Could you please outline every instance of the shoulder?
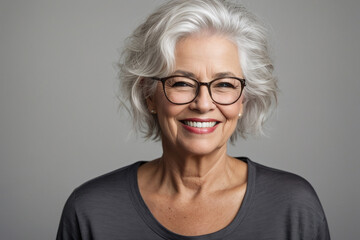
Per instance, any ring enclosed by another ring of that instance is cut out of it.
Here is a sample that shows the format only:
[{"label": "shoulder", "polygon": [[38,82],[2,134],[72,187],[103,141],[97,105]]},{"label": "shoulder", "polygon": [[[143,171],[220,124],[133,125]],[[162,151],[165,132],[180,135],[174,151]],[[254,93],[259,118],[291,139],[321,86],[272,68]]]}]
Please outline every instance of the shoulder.
[{"label": "shoulder", "polygon": [[289,172],[265,166],[257,163],[251,162],[254,168],[255,176],[255,190],[258,196],[262,196],[262,201],[267,201],[279,205],[283,208],[293,212],[308,212],[315,215],[316,217],[320,219],[324,218],[324,213],[319,199],[312,185],[304,178],[296,174]]},{"label": "shoulder", "polygon": [[[116,230],[106,232],[110,229],[119,229],[119,224],[125,221],[125,217],[129,224],[137,220],[132,216],[136,216],[136,212],[134,208],[130,193],[132,184],[136,183],[136,171],[141,162],[137,162],[100,176],[86,182],[75,189],[67,200],[63,210],[58,231],[58,239],[88,239],[92,239],[91,234],[95,233],[102,235],[106,233],[111,234]],[[110,239],[106,237],[103,239]]]},{"label": "shoulder", "polygon": [[68,200],[73,206],[79,210],[83,208],[91,207],[94,204],[104,203],[117,199],[126,197],[129,188],[130,180],[133,179],[137,166],[141,162],[137,162],[132,164],[118,169],[102,175],[88,181],[82,184],[73,191]]},{"label": "shoulder", "polygon": [[[248,185],[247,194],[245,197],[246,223],[249,229],[253,226],[261,226],[254,229],[255,234],[269,234],[265,238],[277,239],[330,239],[326,218],[323,209],[315,191],[311,184],[301,176],[293,173],[265,166],[244,158],[242,160],[248,163]],[[262,229],[260,233],[258,229]]]},{"label": "shoulder", "polygon": [[250,162],[254,167],[256,177],[256,181],[257,185],[261,185],[265,187],[262,188],[269,187],[276,191],[284,192],[294,194],[304,193],[311,194],[316,194],[311,184],[304,178],[296,174],[286,171],[266,166],[255,162]]}]

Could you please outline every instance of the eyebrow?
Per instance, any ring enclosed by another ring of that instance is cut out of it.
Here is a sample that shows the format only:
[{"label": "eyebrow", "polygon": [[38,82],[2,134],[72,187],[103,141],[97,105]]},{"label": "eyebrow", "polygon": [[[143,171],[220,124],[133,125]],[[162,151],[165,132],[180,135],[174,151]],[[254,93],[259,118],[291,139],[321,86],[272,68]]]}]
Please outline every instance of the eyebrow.
[{"label": "eyebrow", "polygon": [[215,73],[214,78],[231,77],[236,77],[236,75],[234,73],[230,72],[221,72],[216,74]]},{"label": "eyebrow", "polygon": [[192,73],[187,71],[181,70],[177,70],[171,75],[174,75],[179,74],[187,77],[196,78],[195,74]]},{"label": "eyebrow", "polygon": [[[225,72],[221,72],[217,73],[212,77],[215,78],[232,77],[236,77],[237,76],[233,73],[229,71]],[[184,76],[192,78],[196,78],[195,74],[194,73],[182,70],[175,70],[177,71],[173,72],[173,75],[180,74]]]}]

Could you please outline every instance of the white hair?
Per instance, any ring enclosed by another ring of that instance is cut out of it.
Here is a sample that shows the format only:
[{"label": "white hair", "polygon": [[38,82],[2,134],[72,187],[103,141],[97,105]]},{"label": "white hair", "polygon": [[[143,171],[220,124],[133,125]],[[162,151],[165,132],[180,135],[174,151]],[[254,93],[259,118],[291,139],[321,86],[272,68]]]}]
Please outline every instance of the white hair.
[{"label": "white hair", "polygon": [[231,138],[232,143],[239,135],[245,138],[248,134],[263,135],[263,123],[268,119],[277,102],[277,80],[273,73],[273,63],[270,57],[266,30],[257,18],[237,2],[223,0],[172,0],[161,6],[147,18],[145,22],[136,28],[132,35],[128,38],[119,64],[120,94],[121,105],[130,111],[133,122],[134,129],[143,133],[146,138],[160,139],[161,131],[156,117],[149,112],[146,102],[146,98],[152,95],[156,88],[157,81],[146,80],[151,77],[165,77],[173,71],[175,60],[174,54],[176,45],[179,40],[190,35],[206,31],[226,37],[237,45],[239,53],[240,63],[246,82],[246,86],[243,91],[244,97],[243,113]]}]

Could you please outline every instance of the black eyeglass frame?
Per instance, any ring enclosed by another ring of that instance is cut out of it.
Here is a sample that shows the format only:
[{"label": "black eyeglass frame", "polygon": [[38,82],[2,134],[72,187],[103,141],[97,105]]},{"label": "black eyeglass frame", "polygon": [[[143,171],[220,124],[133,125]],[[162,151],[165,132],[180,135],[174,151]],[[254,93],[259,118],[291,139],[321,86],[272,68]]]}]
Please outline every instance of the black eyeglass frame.
[{"label": "black eyeglass frame", "polygon": [[[208,90],[210,96],[213,102],[220,105],[229,105],[233,104],[239,100],[242,94],[243,90],[246,85],[246,79],[231,76],[227,77],[221,77],[214,79],[209,82],[200,82],[196,79],[187,76],[179,75],[170,75],[172,76],[164,77],[165,78],[152,77],[151,79],[159,81],[163,82],[162,83],[164,93],[168,101],[176,105],[183,105],[188,104],[194,101],[197,97],[199,93],[201,85],[202,86],[206,86]],[[175,103],[171,101],[168,97],[166,93],[165,86],[165,81],[168,79],[173,78],[176,77],[181,77],[185,78],[190,79],[196,82],[198,85],[194,98],[190,101],[183,103]],[[241,85],[241,90],[239,96],[236,100],[231,103],[226,104],[220,103],[214,100],[210,89],[212,83],[217,80],[224,79],[226,78],[235,79],[240,81]]]}]

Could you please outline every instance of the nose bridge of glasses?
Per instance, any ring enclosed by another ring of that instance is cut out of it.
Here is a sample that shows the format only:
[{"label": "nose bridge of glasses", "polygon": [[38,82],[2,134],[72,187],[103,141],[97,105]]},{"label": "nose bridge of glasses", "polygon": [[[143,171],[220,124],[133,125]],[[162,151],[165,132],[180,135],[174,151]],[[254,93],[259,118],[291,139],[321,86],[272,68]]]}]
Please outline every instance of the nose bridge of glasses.
[{"label": "nose bridge of glasses", "polygon": [[210,83],[212,82],[199,82],[198,80],[198,89],[199,87],[198,92],[200,92],[201,86],[205,86],[208,90],[210,96],[211,96]]},{"label": "nose bridge of glasses", "polygon": [[201,86],[205,86],[209,87],[210,86],[210,82],[199,82],[198,80],[198,84]]},{"label": "nose bridge of glasses", "polygon": [[201,89],[201,86],[205,86],[207,89],[207,91],[206,91],[209,95],[206,97],[208,98],[212,99],[210,100],[213,101],[211,92],[210,85],[211,82],[201,82],[197,81],[198,85],[198,87],[196,95],[194,99],[194,100],[200,97],[202,97],[202,94],[207,94],[205,93],[200,94],[202,93],[200,93]]}]

